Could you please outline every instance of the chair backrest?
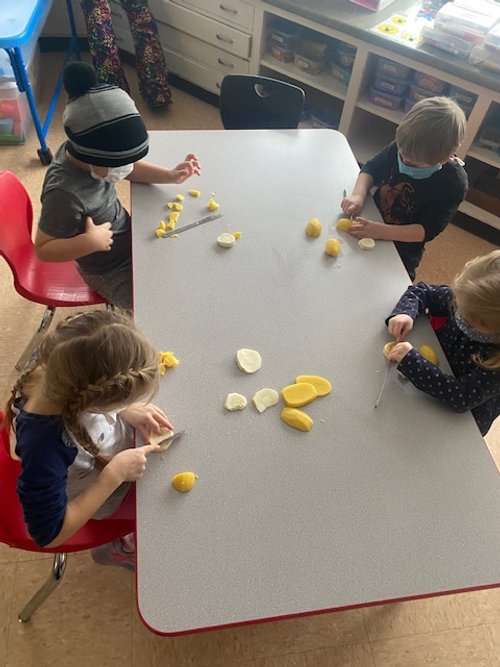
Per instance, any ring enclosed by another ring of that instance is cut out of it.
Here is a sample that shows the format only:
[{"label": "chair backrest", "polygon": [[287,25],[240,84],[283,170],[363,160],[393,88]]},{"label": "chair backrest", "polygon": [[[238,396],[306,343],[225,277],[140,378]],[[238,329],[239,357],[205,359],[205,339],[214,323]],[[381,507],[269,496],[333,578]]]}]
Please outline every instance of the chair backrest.
[{"label": "chair backrest", "polygon": [[8,171],[0,171],[0,256],[4,257],[14,272],[14,266],[18,260],[32,244],[31,238],[33,217],[33,209],[29,195],[23,185],[13,173]]},{"label": "chair backrest", "polygon": [[238,74],[231,74],[225,76],[222,82],[219,103],[220,107],[221,119],[225,129],[294,129],[298,127],[305,99],[305,93],[300,87],[278,80],[262,76]]},{"label": "chair backrest", "polygon": [[[10,435],[7,428],[2,427],[0,431],[0,542],[12,547],[29,551],[55,553],[65,553],[86,550],[125,535],[135,530],[135,521],[130,519],[114,519],[113,515],[101,520],[89,520],[72,538],[62,545],[52,549],[43,549],[37,546],[28,533],[23,518],[22,508],[17,493],[17,480],[21,470],[21,463],[10,456]],[[125,514],[133,515],[133,506],[135,502],[135,489],[133,486],[117,512],[121,517]],[[131,513],[124,512],[123,503],[130,503]],[[3,419],[0,412],[0,424]]]}]

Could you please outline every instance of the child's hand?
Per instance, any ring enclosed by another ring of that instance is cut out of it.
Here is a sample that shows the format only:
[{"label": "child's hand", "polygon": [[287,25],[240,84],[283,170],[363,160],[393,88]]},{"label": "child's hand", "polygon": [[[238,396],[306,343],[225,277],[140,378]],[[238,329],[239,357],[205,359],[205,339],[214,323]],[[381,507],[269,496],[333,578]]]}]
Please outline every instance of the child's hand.
[{"label": "child's hand", "polygon": [[201,166],[199,160],[195,154],[188,154],[184,161],[171,170],[172,183],[180,184],[187,180],[190,177],[194,175],[201,175]]},{"label": "child's hand", "polygon": [[129,482],[135,482],[143,476],[146,466],[148,453],[160,451],[160,445],[147,444],[140,447],[127,449],[120,452],[112,458],[101,474],[113,475],[118,483]]},{"label": "child's hand", "polygon": [[395,337],[397,342],[403,341],[407,336],[413,327],[414,321],[409,315],[405,314],[397,314],[390,318],[388,325],[388,330],[391,335]]},{"label": "child's hand", "polygon": [[359,239],[367,237],[377,240],[378,239],[386,240],[387,226],[385,223],[373,221],[361,217],[357,217],[355,221],[348,230],[348,233]]},{"label": "child's hand", "polygon": [[109,222],[103,223],[99,225],[95,225],[92,218],[88,216],[85,221],[85,234],[88,238],[91,248],[90,252],[107,251],[111,250],[111,247],[113,243],[113,233],[111,230],[111,223]]},{"label": "child's hand", "polygon": [[409,352],[414,347],[408,342],[397,342],[394,346],[390,351],[387,358],[391,361],[398,363],[402,361],[402,360]]},{"label": "child's hand", "polygon": [[344,197],[341,203],[341,207],[344,213],[350,216],[354,216],[361,212],[364,205],[364,199],[361,195],[351,194],[351,195]]},{"label": "child's hand", "polygon": [[146,442],[149,441],[151,433],[155,433],[160,434],[165,427],[173,431],[175,429],[163,411],[152,403],[145,404],[139,403],[133,403],[119,413],[124,420],[133,427],[138,429]]}]

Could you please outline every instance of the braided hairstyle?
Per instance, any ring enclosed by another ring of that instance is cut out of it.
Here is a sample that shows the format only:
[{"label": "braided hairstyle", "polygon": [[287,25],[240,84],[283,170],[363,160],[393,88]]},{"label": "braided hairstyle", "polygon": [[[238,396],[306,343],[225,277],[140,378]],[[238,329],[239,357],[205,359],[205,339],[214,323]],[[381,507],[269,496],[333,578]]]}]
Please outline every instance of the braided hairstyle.
[{"label": "braided hairstyle", "polygon": [[35,361],[22,373],[15,386],[7,408],[7,420],[12,421],[12,402],[17,394],[24,394],[37,369],[43,372],[42,390],[46,398],[60,407],[60,413],[66,427],[78,441],[96,460],[97,467],[103,467],[110,460],[100,454],[98,446],[93,442],[81,421],[82,412],[93,410],[105,411],[143,399],[151,395],[157,388],[160,378],[158,353],[135,325],[130,316],[121,311],[100,309],[71,316],[59,323],[53,331],[46,334],[39,346]]}]

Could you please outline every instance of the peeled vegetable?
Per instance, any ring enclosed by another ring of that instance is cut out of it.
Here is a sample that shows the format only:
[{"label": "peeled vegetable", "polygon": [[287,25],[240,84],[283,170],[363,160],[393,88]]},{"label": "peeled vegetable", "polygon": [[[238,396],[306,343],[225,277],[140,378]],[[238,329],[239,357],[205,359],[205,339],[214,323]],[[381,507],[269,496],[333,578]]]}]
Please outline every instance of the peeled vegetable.
[{"label": "peeled vegetable", "polygon": [[435,350],[431,346],[426,344],[423,344],[419,346],[418,350],[422,357],[423,357],[428,361],[434,365],[439,367],[439,358]]},{"label": "peeled vegetable", "polygon": [[214,198],[210,198],[207,205],[209,210],[211,211],[215,211],[219,209],[220,205],[219,204]]},{"label": "peeled vegetable", "polygon": [[330,382],[325,378],[320,376],[312,375],[300,375],[296,377],[295,383],[307,383],[313,386],[316,390],[317,396],[324,396],[328,394],[332,391],[332,386]]},{"label": "peeled vegetable", "polygon": [[287,386],[282,389],[282,395],[285,402],[288,407],[300,407],[314,400],[318,395],[316,389],[311,383],[301,382]]},{"label": "peeled vegetable", "polygon": [[354,222],[355,221],[349,218],[341,218],[337,221],[336,226],[336,228],[340,231],[348,231]]},{"label": "peeled vegetable", "polygon": [[392,341],[385,344],[383,349],[383,353],[386,358],[388,358],[388,356],[392,349],[396,344],[396,341]]},{"label": "peeled vegetable", "polygon": [[358,241],[358,246],[363,250],[370,250],[374,248],[375,247],[375,243],[374,239],[368,238],[363,238]]},{"label": "peeled vegetable", "polygon": [[174,432],[167,428],[161,430],[163,431],[159,434],[151,434],[149,437],[149,443],[152,444],[159,444],[163,441],[167,439],[174,434]]},{"label": "peeled vegetable", "polygon": [[238,410],[243,410],[247,405],[247,401],[246,397],[238,393],[229,393],[226,398],[224,406],[227,410],[231,411]]},{"label": "peeled vegetable", "polygon": [[300,410],[294,408],[286,407],[283,410],[280,416],[285,423],[294,428],[301,431],[310,431],[313,425],[313,421],[309,415]]},{"label": "peeled vegetable", "polygon": [[233,234],[227,233],[222,233],[222,234],[218,236],[217,241],[218,245],[225,248],[229,248],[234,246],[235,244],[235,237]]},{"label": "peeled vegetable", "polygon": [[334,256],[339,256],[341,248],[339,240],[331,238],[327,240],[325,246],[325,251],[327,255]]},{"label": "peeled vegetable", "polygon": [[317,218],[311,218],[306,225],[305,234],[311,237],[316,237],[320,236],[322,230],[322,226],[320,222]]},{"label": "peeled vegetable", "polygon": [[183,472],[175,475],[172,479],[172,484],[174,488],[178,491],[183,493],[191,491],[195,484],[198,477],[195,473],[191,472]]},{"label": "peeled vegetable", "polygon": [[252,401],[256,409],[261,413],[265,411],[266,409],[275,405],[279,402],[279,393],[273,389],[269,388],[263,388],[255,393],[252,399]]},{"label": "peeled vegetable", "polygon": [[261,368],[262,362],[260,354],[256,351],[251,349],[243,348],[237,351],[236,360],[239,368],[243,371],[247,373],[253,373],[257,371]]}]

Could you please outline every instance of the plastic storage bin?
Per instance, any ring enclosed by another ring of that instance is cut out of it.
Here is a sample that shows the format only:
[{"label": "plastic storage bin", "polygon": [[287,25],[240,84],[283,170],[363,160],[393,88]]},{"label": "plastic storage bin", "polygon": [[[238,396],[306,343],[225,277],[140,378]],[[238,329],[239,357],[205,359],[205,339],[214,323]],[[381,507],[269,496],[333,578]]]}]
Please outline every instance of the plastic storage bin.
[{"label": "plastic storage bin", "polygon": [[354,47],[345,43],[339,43],[337,48],[339,64],[343,67],[348,68],[352,68],[355,59],[356,53],[356,47]]},{"label": "plastic storage bin", "polygon": [[425,89],[434,95],[439,95],[443,92],[445,87],[445,83],[437,78],[421,72],[415,71],[413,79],[416,86],[420,88]]},{"label": "plastic storage bin", "polygon": [[376,71],[383,76],[386,76],[401,80],[407,80],[413,70],[409,67],[393,61],[380,57],[379,57],[377,61]]},{"label": "plastic storage bin", "polygon": [[337,79],[347,85],[350,79],[352,72],[352,68],[343,66],[336,62],[330,62],[331,71],[332,75]]},{"label": "plastic storage bin", "polygon": [[384,75],[376,74],[374,83],[374,87],[381,91],[388,92],[394,95],[399,96],[403,95],[406,91],[408,87],[408,82],[403,80],[391,78]]},{"label": "plastic storage bin", "polygon": [[325,56],[319,55],[309,52],[299,52],[301,51],[295,53],[293,62],[296,67],[302,71],[312,75],[317,75],[323,71],[325,63]]},{"label": "plastic storage bin", "polygon": [[408,91],[407,98],[415,103],[432,96],[434,94],[425,89],[421,88],[415,84],[411,84]]},{"label": "plastic storage bin", "polygon": [[372,87],[369,94],[370,101],[377,106],[392,110],[396,110],[400,108],[402,104],[403,99],[403,95],[393,95],[387,92],[384,92]]},{"label": "plastic storage bin", "polygon": [[269,36],[271,40],[286,50],[293,50],[297,45],[301,34],[301,30],[292,26],[288,26],[283,24],[279,24],[275,26],[271,25],[270,27]]},{"label": "plastic storage bin", "polygon": [[294,61],[294,52],[271,40],[270,39],[268,46],[270,54],[276,59],[282,62],[288,63]]},{"label": "plastic storage bin", "polygon": [[[18,90],[12,70],[0,61],[0,145],[15,144],[20,144],[24,143],[33,124],[26,95]],[[36,96],[39,77],[40,57],[38,47],[32,52],[30,62],[27,69],[34,96]],[[2,52],[6,57],[6,53]]]}]

